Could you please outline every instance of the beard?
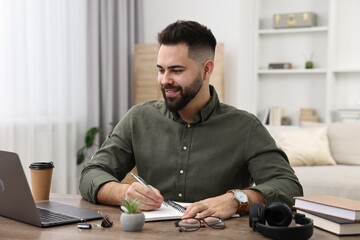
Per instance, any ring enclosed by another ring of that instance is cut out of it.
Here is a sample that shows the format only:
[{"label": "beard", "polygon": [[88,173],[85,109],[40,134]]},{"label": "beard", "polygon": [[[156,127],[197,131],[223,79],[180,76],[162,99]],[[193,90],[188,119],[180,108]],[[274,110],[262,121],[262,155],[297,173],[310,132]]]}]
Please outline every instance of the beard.
[{"label": "beard", "polygon": [[[163,85],[162,84],[161,89],[165,102],[165,104],[168,110],[175,113],[184,108],[198,93],[203,85],[203,82],[201,78],[201,77],[200,73],[194,80],[191,85],[187,87],[183,87],[179,85],[169,84]],[[174,97],[167,97],[165,93],[166,89],[171,89],[177,91],[178,91],[180,96]]]}]

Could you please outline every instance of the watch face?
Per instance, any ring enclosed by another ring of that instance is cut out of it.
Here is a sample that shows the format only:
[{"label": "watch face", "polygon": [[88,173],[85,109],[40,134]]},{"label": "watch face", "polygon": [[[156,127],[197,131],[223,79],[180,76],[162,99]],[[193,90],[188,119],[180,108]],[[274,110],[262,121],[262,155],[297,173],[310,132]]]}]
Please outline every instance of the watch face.
[{"label": "watch face", "polygon": [[248,198],[246,194],[247,193],[245,193],[242,191],[235,191],[234,193],[236,198],[242,203],[246,203],[248,202]]}]

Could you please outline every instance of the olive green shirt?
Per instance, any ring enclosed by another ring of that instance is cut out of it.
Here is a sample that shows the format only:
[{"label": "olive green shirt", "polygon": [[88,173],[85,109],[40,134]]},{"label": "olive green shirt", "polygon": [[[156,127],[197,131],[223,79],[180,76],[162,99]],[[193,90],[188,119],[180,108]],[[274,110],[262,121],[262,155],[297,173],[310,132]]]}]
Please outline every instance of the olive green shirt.
[{"label": "olive green shirt", "polygon": [[120,121],[95,155],[85,166],[82,172],[80,182],[80,193],[87,200],[97,204],[97,192],[104,183],[111,181],[121,181],[132,168],[136,166],[139,174],[146,182],[159,190],[165,198],[183,202],[193,202],[223,194],[232,189],[240,189],[251,188],[260,191],[268,204],[274,201],[280,201],[293,206],[293,197],[303,195],[302,187],[289,164],[286,155],[276,145],[273,139],[263,125],[254,115],[225,104],[220,103],[215,89],[210,85],[211,99],[203,109],[196,114],[196,120],[190,124],[185,123],[178,115],[168,111],[163,100],[151,101],[132,107]]}]

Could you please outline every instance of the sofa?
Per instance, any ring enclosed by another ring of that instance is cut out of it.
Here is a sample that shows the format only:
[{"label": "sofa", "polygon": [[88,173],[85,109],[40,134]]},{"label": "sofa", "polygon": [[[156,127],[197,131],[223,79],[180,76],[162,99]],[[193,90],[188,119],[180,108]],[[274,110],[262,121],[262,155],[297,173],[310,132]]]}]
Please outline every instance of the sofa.
[{"label": "sofa", "polygon": [[360,122],[337,122],[335,123],[323,124],[305,123],[298,127],[268,127],[268,130],[275,140],[279,148],[283,149],[288,156],[290,163],[303,187],[304,195],[333,195],[352,199],[360,201]]}]

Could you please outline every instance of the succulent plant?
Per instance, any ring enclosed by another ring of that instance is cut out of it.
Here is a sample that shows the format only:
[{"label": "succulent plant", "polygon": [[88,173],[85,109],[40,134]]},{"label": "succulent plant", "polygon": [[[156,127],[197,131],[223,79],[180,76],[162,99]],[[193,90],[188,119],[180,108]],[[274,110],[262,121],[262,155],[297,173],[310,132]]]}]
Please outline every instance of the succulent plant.
[{"label": "succulent plant", "polygon": [[140,205],[141,206],[139,199],[126,199],[121,202],[121,207],[124,207],[126,212],[126,213],[130,214],[134,214],[141,213]]}]

